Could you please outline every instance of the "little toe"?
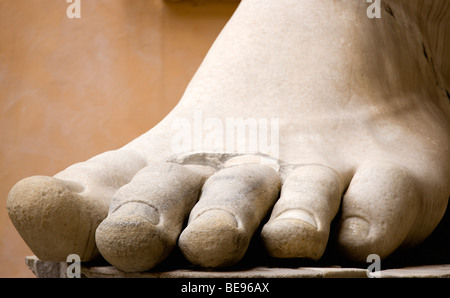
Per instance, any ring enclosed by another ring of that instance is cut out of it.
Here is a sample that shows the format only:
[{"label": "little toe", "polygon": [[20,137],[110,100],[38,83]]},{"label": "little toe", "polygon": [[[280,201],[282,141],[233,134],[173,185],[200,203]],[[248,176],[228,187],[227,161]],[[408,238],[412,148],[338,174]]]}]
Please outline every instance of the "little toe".
[{"label": "little toe", "polygon": [[398,165],[381,163],[368,165],[358,170],[353,178],[343,199],[342,208],[342,216],[340,222],[337,240],[341,251],[348,258],[355,261],[365,262],[368,255],[377,253],[382,259],[386,257],[403,244],[411,230],[418,213],[420,205],[420,193],[417,189],[417,183],[411,174],[404,168]]}]

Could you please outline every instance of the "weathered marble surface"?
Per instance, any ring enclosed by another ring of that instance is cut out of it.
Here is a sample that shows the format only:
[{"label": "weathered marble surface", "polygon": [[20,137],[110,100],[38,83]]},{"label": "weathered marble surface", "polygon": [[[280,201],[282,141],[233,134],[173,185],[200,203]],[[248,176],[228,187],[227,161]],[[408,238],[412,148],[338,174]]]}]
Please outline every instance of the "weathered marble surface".
[{"label": "weathered marble surface", "polygon": [[[236,271],[187,270],[183,269],[161,272],[150,272],[126,273],[112,266],[85,267],[83,264],[81,267],[81,276],[87,278],[367,278],[367,270],[358,268],[320,267],[280,268],[257,267],[246,270]],[[394,269],[380,270],[380,278],[450,278],[450,264],[444,264],[442,265],[434,265],[409,267]],[[26,257],[26,264],[35,275],[40,278],[66,278],[67,263],[61,262],[56,262],[42,261],[33,256]]]}]

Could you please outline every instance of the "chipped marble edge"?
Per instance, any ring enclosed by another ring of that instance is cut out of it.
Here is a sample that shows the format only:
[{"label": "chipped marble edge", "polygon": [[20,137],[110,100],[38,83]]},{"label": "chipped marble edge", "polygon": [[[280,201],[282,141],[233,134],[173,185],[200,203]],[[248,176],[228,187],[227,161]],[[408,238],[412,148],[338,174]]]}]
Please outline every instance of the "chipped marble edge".
[{"label": "chipped marble edge", "polygon": [[[358,268],[322,267],[303,267],[294,269],[290,268],[279,268],[257,267],[248,270],[234,271],[219,271],[179,269],[170,271],[160,272],[150,272],[126,273],[112,266],[96,266],[88,267],[81,265],[81,276],[87,278],[368,278],[367,270]],[[450,278],[450,264],[421,266],[381,270],[377,277],[384,278]],[[25,258],[26,263],[30,270],[39,278],[65,278],[68,266],[66,262],[53,262],[40,260],[35,256],[30,256]]]}]

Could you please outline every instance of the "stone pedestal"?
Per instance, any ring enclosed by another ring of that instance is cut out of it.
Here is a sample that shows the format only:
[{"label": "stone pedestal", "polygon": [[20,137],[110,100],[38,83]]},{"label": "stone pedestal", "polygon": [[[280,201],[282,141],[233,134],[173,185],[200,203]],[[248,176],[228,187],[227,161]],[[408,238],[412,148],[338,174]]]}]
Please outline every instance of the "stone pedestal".
[{"label": "stone pedestal", "polygon": [[[158,271],[152,271],[136,273],[127,273],[119,270],[112,266],[89,266],[81,263],[81,278],[368,278],[367,270],[359,268],[321,267],[278,268],[258,267],[243,270],[231,271],[220,271],[179,269],[160,272]],[[379,273],[379,277],[384,278],[450,278],[450,264],[444,264],[440,265],[434,265],[382,270]],[[67,274],[68,264],[63,262],[52,262],[40,260],[34,256],[30,256],[26,258],[26,264],[35,275],[39,278],[66,278]]]}]

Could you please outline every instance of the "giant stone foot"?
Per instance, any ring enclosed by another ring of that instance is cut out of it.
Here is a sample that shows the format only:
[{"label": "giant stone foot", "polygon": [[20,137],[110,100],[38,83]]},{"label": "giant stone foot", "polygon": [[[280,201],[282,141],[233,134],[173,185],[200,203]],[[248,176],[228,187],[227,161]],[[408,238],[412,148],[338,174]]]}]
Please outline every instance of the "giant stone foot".
[{"label": "giant stone foot", "polygon": [[169,115],[154,128],[118,150],[101,154],[85,162],[74,165],[52,177],[31,177],[19,182],[11,191],[7,203],[10,218],[30,248],[40,259],[64,261],[67,255],[75,253],[90,261],[99,253],[113,265],[124,271],[147,271],[163,261],[177,245],[187,260],[198,266],[214,268],[235,265],[243,256],[253,238],[261,237],[263,248],[274,258],[304,258],[319,260],[328,246],[332,220],[338,220],[336,246],[345,258],[364,262],[370,253],[385,258],[401,247],[416,245],[427,238],[443,217],[450,193],[450,107],[448,98],[450,66],[448,29],[442,25],[449,21],[448,1],[383,1],[382,19],[367,18],[365,1],[244,0],[212,47],[179,103]]}]

